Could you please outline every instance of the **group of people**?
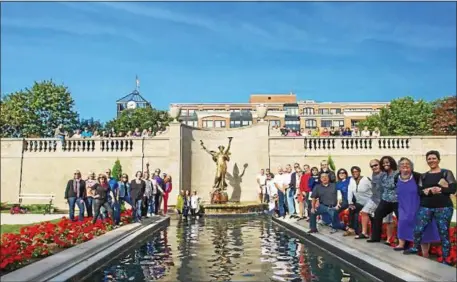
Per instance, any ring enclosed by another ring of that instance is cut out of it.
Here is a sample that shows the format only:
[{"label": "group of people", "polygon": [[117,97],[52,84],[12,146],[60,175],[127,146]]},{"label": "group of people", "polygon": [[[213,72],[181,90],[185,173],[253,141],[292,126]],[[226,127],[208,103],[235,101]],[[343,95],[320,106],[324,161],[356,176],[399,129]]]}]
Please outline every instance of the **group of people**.
[{"label": "group of people", "polygon": [[143,129],[142,131],[138,128],[132,131],[122,132],[116,132],[113,127],[109,130],[98,131],[98,130],[91,131],[87,126],[83,130],[77,129],[72,133],[68,131],[64,130],[62,123],[55,129],[54,137],[64,140],[70,138],[78,139],[95,138],[102,138],[125,137],[136,137],[140,138],[145,137],[151,137],[156,135],[160,135],[164,130],[164,128],[162,128],[156,132],[153,131],[152,126],[147,129]]},{"label": "group of people", "polygon": [[144,217],[148,217],[159,214],[163,202],[163,214],[166,214],[168,209],[168,199],[169,195],[172,190],[172,180],[171,176],[165,173],[161,173],[161,169],[156,169],[153,174],[149,173],[149,168],[143,172],[141,171],[136,172],[134,179],[130,181],[128,175],[123,173],[118,180],[112,176],[111,169],[106,169],[105,174],[102,173],[97,176],[94,172],[90,172],[87,178],[83,181],[80,170],[75,171],[73,179],[68,181],[65,192],[65,197],[69,206],[69,216],[71,220],[75,220],[75,206],[78,206],[79,212],[78,220],[82,221],[84,217],[85,211],[87,211],[87,216],[92,218],[94,224],[99,217],[105,218],[109,215],[115,225],[120,225],[120,220],[121,208],[124,203],[128,203],[133,208],[133,217],[135,222],[139,222]]},{"label": "group of people", "polygon": [[185,219],[188,219],[189,214],[189,212],[192,217],[199,218],[201,214],[200,204],[201,200],[201,198],[197,195],[197,191],[193,191],[192,196],[190,191],[188,190],[182,190],[177,199],[176,208],[177,213]]},{"label": "group of people", "polygon": [[[343,230],[343,236],[355,236],[355,239],[365,239],[369,243],[381,242],[382,224],[387,222],[387,246],[393,241],[393,213],[397,220],[397,229],[398,243],[393,249],[408,254],[417,254],[421,249],[423,257],[428,257],[431,242],[441,242],[444,264],[450,254],[450,245],[449,230],[454,210],[451,195],[456,195],[457,185],[452,171],[439,167],[441,157],[438,151],[433,150],[426,153],[426,161],[429,167],[427,172],[421,173],[414,171],[414,163],[404,156],[396,162],[391,156],[385,156],[380,159],[370,160],[371,177],[363,176],[360,167],[352,166],[349,174],[343,167],[335,172],[330,169],[327,162],[323,161],[320,169],[306,165],[302,167],[297,163],[293,166],[279,167],[276,176],[268,170],[262,169],[257,179],[259,186],[259,200],[269,204],[270,212],[284,218],[288,212],[289,218],[309,221],[310,234],[318,232],[317,221],[320,216],[320,223],[331,227],[331,233]],[[340,221],[340,213],[346,210],[350,213],[347,225]],[[371,222],[371,234],[367,231]]]},{"label": "group of people", "polygon": [[295,136],[326,137],[331,137],[329,136],[338,137],[372,137],[376,138],[381,136],[381,133],[378,127],[376,127],[370,131],[366,125],[362,131],[360,131],[357,126],[352,129],[348,127],[347,128],[339,127],[341,128],[330,127],[330,129],[325,126],[322,130],[318,127],[312,130],[310,129],[306,131],[303,127],[299,130],[294,130],[283,126],[280,130],[283,136]]}]

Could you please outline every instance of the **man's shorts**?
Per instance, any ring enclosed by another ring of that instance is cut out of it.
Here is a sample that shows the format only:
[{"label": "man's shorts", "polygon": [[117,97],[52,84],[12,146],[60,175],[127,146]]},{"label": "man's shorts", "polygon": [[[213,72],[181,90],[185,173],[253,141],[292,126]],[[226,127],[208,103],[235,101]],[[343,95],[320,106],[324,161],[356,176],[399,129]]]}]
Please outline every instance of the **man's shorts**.
[{"label": "man's shorts", "polygon": [[[375,203],[370,199],[365,205],[362,210],[362,212],[368,214],[372,217],[374,217],[374,214],[378,205]],[[392,223],[393,221],[393,213],[388,214],[383,220],[383,223]]]}]

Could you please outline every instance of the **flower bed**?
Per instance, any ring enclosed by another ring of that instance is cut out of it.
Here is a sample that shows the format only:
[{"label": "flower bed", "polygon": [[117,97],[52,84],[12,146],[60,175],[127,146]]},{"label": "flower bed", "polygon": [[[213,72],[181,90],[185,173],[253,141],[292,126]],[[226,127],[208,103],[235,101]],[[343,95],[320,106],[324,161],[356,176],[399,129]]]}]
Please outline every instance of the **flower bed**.
[{"label": "flower bed", "polygon": [[[112,223],[111,219],[104,221],[98,221],[94,224],[91,223],[92,218],[86,218],[81,222],[71,222],[68,218],[64,217],[57,223],[44,222],[34,225],[22,227],[19,234],[7,233],[2,235],[1,239],[0,258],[1,256],[0,268],[1,274],[15,270],[39,259],[53,254],[62,250],[90,240],[107,232],[112,230]],[[121,214],[121,220],[124,225],[132,222],[132,213],[130,209]]]},{"label": "flower bed", "polygon": [[[448,258],[447,263],[452,264],[450,265],[457,266],[457,227],[451,227],[449,231],[451,247],[450,254]],[[430,248],[430,255],[435,257],[438,262],[443,262],[441,243],[436,244],[432,244]],[[393,217],[393,222],[394,226],[393,235],[390,242],[392,246],[396,246],[397,230],[397,222],[395,217]],[[340,220],[347,224],[348,224],[349,220],[349,214],[348,210],[343,211],[345,212],[340,213]],[[383,224],[382,234],[381,239],[386,240],[387,238],[387,234],[386,232],[387,224]],[[371,224],[370,222],[368,229],[371,233]],[[361,217],[359,217],[359,223],[361,227]],[[420,252],[419,255],[423,255]]]}]

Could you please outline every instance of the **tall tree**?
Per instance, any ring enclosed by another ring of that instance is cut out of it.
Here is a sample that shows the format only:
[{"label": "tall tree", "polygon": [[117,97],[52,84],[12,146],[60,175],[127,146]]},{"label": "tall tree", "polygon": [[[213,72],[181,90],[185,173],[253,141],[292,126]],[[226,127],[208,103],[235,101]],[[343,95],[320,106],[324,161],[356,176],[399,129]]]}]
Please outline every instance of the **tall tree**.
[{"label": "tall tree", "polygon": [[120,116],[106,123],[106,128],[110,129],[114,128],[116,132],[126,132],[139,128],[140,130],[147,129],[151,127],[154,132],[164,128],[170,121],[168,113],[169,112],[157,110],[150,107],[145,108],[127,109],[121,112]]},{"label": "tall tree", "polygon": [[433,129],[433,133],[437,135],[457,135],[457,96],[451,96],[443,99],[440,99],[435,102],[435,107],[433,113],[433,119],[432,123]]},{"label": "tall tree", "polygon": [[77,126],[78,129],[84,130],[84,128],[88,128],[88,130],[93,132],[97,130],[100,131],[104,129],[104,125],[100,120],[96,120],[93,118],[89,118],[91,119],[80,119]]},{"label": "tall tree", "polygon": [[405,97],[392,100],[388,107],[381,109],[380,113],[369,116],[366,120],[359,123],[360,127],[368,126],[371,131],[375,127],[379,127],[383,135],[406,135],[410,136],[415,135],[429,135],[432,131],[431,123],[433,118],[433,104],[422,100],[415,101],[412,97]]},{"label": "tall tree", "polygon": [[1,103],[2,116],[0,123],[3,136],[44,137],[52,137],[55,129],[59,124],[63,124],[65,128],[73,128],[77,125],[78,119],[78,115],[74,108],[74,101],[67,87],[63,85],[57,85],[51,80],[49,81],[35,82],[31,89],[22,90],[5,96]]}]

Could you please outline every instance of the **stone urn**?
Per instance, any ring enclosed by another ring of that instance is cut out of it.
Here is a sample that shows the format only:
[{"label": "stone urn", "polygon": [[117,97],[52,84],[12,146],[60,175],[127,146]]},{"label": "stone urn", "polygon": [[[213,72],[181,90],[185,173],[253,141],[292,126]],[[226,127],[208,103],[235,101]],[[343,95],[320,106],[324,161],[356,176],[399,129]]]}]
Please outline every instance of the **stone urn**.
[{"label": "stone urn", "polygon": [[181,112],[181,108],[175,105],[173,105],[170,107],[169,114],[170,116],[173,120],[173,122],[178,122],[178,118],[179,118]]},{"label": "stone urn", "polygon": [[264,104],[261,104],[256,107],[256,109],[257,115],[261,122],[264,122],[264,118],[266,117],[268,109],[267,108]]}]

